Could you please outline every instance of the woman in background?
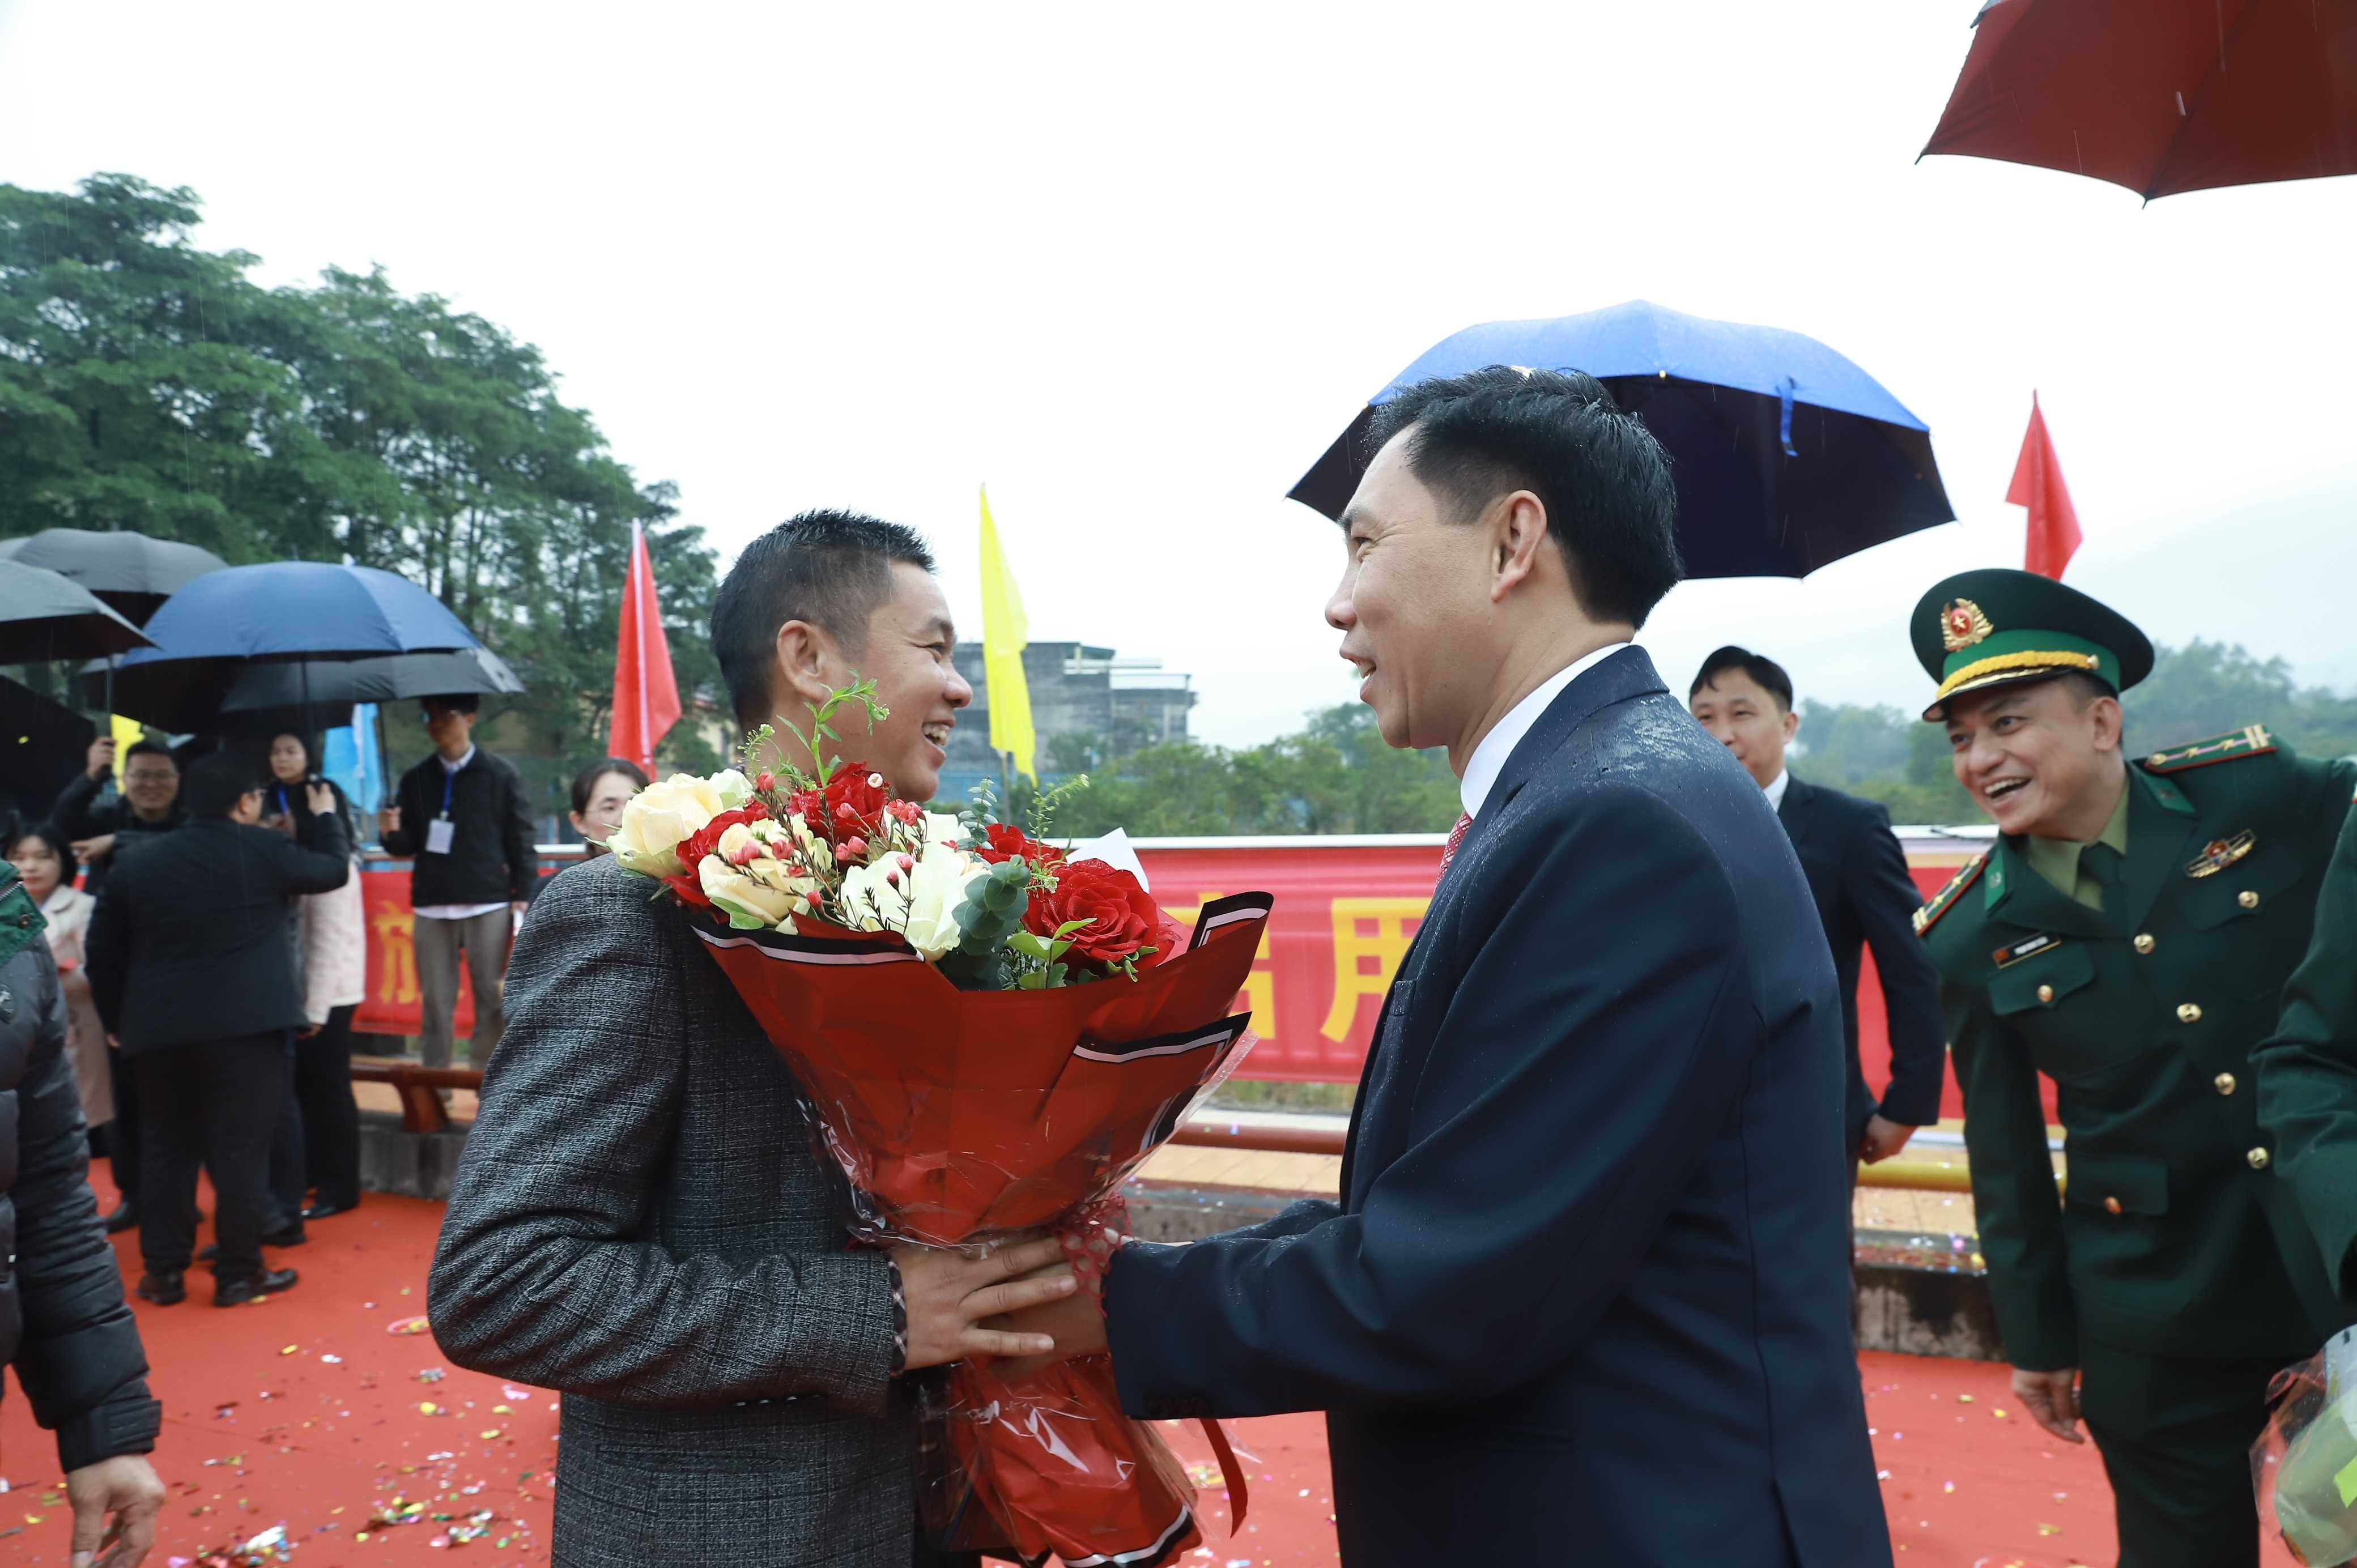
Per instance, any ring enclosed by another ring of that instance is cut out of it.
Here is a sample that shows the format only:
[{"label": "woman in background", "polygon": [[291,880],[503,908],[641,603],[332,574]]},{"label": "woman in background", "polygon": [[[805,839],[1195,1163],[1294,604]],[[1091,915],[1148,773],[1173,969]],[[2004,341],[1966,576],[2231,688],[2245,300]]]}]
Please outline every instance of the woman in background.
[{"label": "woman in background", "polygon": [[70,885],[73,861],[62,835],[44,822],[12,828],[6,853],[27,893],[40,908],[47,922],[46,935],[59,974],[68,1013],[68,1053],[73,1062],[85,1123],[94,1133],[113,1119],[114,1112],[104,1031],[96,1009],[84,966],[83,944],[96,899]]},{"label": "woman in background", "polygon": [[627,759],[610,757],[595,761],[577,774],[572,788],[570,823],[588,846],[589,857],[607,853],[606,841],[619,825],[627,801],[650,782],[644,771]]},{"label": "woman in background", "polygon": [[[294,1102],[299,1113],[302,1149],[298,1178],[278,1169],[293,1154],[274,1146],[274,1187],[285,1205],[292,1193],[299,1221],[323,1219],[352,1209],[360,1200],[359,1116],[350,1077],[352,1018],[366,995],[366,932],[361,875],[353,875],[339,889],[297,899],[296,942],[308,1027],[298,1037],[294,1057]],[[356,865],[362,838],[357,815],[341,788],[317,774],[311,737],[284,732],[274,737],[267,756],[273,787],[264,805],[265,821],[293,832],[293,803],[302,801],[308,782],[327,782],[346,819]],[[316,1194],[308,1208],[300,1205],[297,1182]]]}]

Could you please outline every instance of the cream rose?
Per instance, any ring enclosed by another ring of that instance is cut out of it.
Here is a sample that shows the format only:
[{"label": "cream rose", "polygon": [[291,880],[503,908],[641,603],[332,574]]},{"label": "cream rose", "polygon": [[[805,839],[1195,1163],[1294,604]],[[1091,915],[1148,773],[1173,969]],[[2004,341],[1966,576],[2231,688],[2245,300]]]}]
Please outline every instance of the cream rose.
[{"label": "cream rose", "polygon": [[[723,855],[706,856],[698,868],[699,880],[705,896],[730,918],[732,926],[778,927],[786,924],[798,908],[807,908],[791,885],[798,879],[788,877],[778,862],[765,857],[753,860],[741,868],[728,865]],[[740,832],[742,827],[732,827],[723,837]]]},{"label": "cream rose", "polygon": [[[683,774],[651,784],[628,801],[620,823],[608,839],[608,847],[628,870],[653,875],[677,875],[685,870],[677,854],[678,846],[725,809],[721,791],[714,782]],[[723,774],[720,779],[736,778],[742,783],[741,776]]]},{"label": "cream rose", "polygon": [[988,864],[935,841],[905,870],[899,869],[899,855],[889,854],[872,865],[854,866],[845,874],[841,892],[842,904],[856,929],[898,931],[927,961],[934,961],[959,943],[962,934],[953,918],[970,883],[990,871]]}]

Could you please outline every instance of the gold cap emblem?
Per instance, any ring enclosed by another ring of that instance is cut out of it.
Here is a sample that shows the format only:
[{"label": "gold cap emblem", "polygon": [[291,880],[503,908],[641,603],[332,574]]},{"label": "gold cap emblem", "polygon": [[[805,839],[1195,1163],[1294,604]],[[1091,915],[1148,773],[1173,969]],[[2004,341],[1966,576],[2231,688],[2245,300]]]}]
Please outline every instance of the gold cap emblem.
[{"label": "gold cap emblem", "polygon": [[1953,653],[1977,644],[1991,635],[1995,628],[1979,607],[1971,599],[1958,598],[1948,603],[1942,611],[1943,641],[1946,651]]}]

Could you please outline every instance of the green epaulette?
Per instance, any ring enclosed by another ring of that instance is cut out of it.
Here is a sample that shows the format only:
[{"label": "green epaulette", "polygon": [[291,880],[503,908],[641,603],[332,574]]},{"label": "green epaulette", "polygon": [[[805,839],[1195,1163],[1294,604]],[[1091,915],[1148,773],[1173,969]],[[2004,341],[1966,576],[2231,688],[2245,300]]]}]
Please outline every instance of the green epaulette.
[{"label": "green epaulette", "polygon": [[2185,745],[2157,751],[2142,760],[2140,765],[2149,773],[2165,774],[2275,752],[2277,743],[2264,725],[2255,724],[2221,736]]},{"label": "green epaulette", "polygon": [[1987,865],[1991,852],[1985,852],[1966,863],[1951,881],[1928,903],[1915,912],[1912,918],[1913,928],[1919,937],[1925,935],[1953,904],[1960,895],[1976,880]]}]

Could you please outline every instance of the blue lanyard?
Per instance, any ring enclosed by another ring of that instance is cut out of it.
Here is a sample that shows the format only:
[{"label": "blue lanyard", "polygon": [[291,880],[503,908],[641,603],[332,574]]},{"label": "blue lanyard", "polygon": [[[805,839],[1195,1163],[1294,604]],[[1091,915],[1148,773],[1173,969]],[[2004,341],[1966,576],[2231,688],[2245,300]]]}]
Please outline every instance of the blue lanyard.
[{"label": "blue lanyard", "polygon": [[453,795],[453,789],[457,770],[446,768],[444,771],[445,775],[445,788],[440,816],[446,820],[450,819]]}]

